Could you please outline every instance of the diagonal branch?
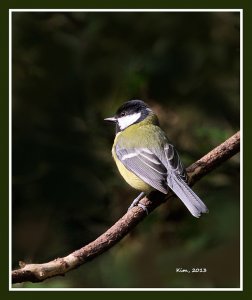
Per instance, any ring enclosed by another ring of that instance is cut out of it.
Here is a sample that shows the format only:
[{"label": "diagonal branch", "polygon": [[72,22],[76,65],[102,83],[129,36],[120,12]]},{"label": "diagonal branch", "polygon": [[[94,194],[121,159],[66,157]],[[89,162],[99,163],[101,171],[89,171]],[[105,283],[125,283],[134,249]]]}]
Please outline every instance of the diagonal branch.
[{"label": "diagonal branch", "polygon": [[[12,271],[12,283],[19,283],[28,281],[35,282],[43,281],[48,278],[60,275],[63,275],[69,271],[76,268],[106,251],[116,244],[124,237],[139,223],[146,217],[145,211],[141,208],[136,206],[129,211],[111,227],[104,233],[95,240],[82,248],[73,252],[66,256],[46,263],[38,264],[26,264],[20,261],[20,269]],[[239,152],[240,146],[240,132],[238,132],[196,162],[187,169],[190,185],[192,185],[201,178],[206,175],[234,155]],[[159,192],[155,192],[150,195],[149,199],[146,197],[140,201],[145,205],[150,213],[151,212],[168,198],[175,196],[171,193],[165,196]]]}]

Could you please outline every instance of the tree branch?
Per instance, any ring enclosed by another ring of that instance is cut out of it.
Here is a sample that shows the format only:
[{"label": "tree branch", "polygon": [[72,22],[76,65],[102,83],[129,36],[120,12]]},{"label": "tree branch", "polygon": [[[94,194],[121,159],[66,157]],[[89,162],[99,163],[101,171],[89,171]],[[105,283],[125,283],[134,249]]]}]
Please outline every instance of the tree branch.
[{"label": "tree branch", "polygon": [[[124,237],[139,223],[147,216],[145,212],[141,207],[136,206],[129,211],[111,227],[104,233],[95,240],[82,248],[73,252],[66,256],[46,263],[38,264],[26,264],[20,261],[20,269],[12,271],[12,283],[19,283],[28,281],[33,282],[39,282],[54,276],[63,275],[69,271],[76,268],[106,251],[121,240]],[[240,146],[240,132],[238,132],[193,164],[187,169],[189,180],[189,184],[192,185],[201,178],[210,172],[237,153],[239,152]],[[176,196],[172,193],[168,193],[166,196],[158,192],[154,192],[149,196],[149,200],[146,196],[140,202],[145,205],[150,213],[152,211],[158,206],[169,198]]]}]

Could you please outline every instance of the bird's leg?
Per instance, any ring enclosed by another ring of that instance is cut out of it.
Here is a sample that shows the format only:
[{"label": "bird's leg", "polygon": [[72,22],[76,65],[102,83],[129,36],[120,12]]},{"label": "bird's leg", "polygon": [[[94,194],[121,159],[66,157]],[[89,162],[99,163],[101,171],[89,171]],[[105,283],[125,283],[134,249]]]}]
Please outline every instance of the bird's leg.
[{"label": "bird's leg", "polygon": [[146,193],[142,192],[136,197],[138,198],[135,198],[129,207],[128,210],[132,209],[134,206],[138,205],[138,204],[142,197],[143,198],[145,194]]},{"label": "bird's leg", "polygon": [[128,209],[128,211],[134,207],[134,206],[138,206],[141,207],[148,215],[148,211],[147,209],[143,204],[139,204],[139,201],[146,195],[144,194],[146,193],[142,192],[136,197],[138,198],[135,198],[131,204]]}]

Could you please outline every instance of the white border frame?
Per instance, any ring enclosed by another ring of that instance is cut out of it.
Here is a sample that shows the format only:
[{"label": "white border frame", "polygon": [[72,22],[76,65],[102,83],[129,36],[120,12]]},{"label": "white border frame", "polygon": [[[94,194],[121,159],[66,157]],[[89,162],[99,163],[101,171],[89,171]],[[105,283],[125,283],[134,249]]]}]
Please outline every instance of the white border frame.
[{"label": "white border frame", "polygon": [[[243,291],[243,9],[9,9],[9,291]],[[240,127],[241,135],[240,158],[240,287],[238,288],[17,288],[13,288],[12,285],[11,279],[12,251],[11,253],[12,245],[12,237],[11,233],[12,223],[12,141],[11,137],[12,129],[12,12],[239,12],[240,14]]]}]

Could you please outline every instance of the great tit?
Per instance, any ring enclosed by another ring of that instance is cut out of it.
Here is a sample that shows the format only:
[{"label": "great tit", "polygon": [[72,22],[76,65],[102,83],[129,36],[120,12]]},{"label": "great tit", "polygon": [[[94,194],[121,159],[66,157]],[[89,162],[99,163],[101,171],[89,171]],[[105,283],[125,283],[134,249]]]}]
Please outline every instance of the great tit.
[{"label": "great tit", "polygon": [[104,120],[116,123],[116,134],[112,150],[112,155],[118,168],[120,173],[127,183],[137,190],[142,192],[132,203],[129,209],[136,205],[145,194],[149,194],[152,190],[157,190],[167,195],[169,188],[181,199],[193,216],[198,217],[203,213],[209,212],[206,206],[201,200],[187,184],[187,175],[175,147],[169,141],[164,132],[159,126],[159,122],[156,115],[146,103],[140,100],[130,100],[122,105],[117,111],[114,117],[107,118]]}]

